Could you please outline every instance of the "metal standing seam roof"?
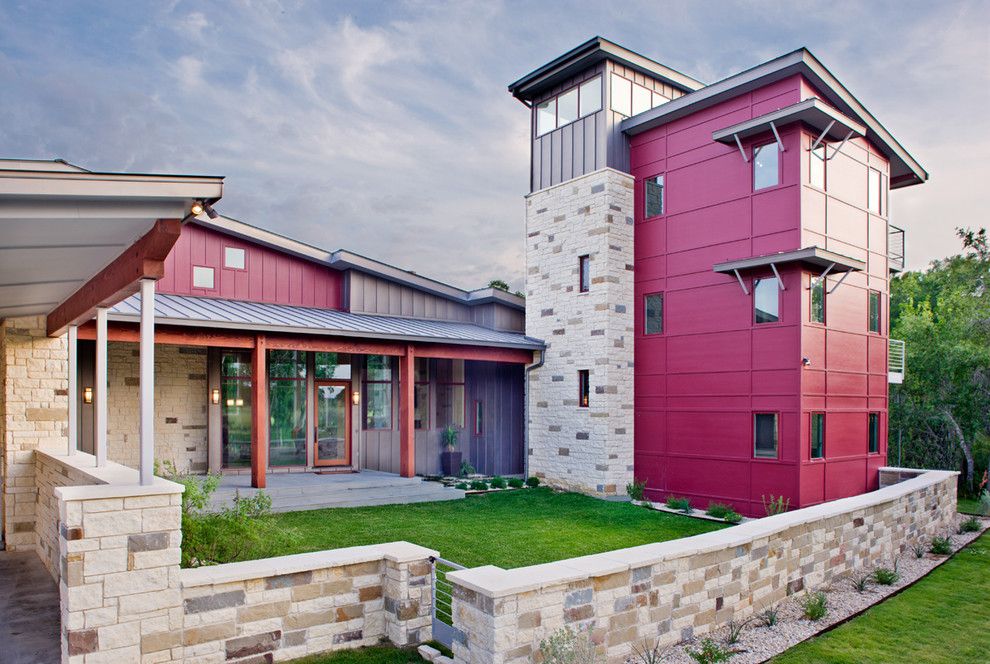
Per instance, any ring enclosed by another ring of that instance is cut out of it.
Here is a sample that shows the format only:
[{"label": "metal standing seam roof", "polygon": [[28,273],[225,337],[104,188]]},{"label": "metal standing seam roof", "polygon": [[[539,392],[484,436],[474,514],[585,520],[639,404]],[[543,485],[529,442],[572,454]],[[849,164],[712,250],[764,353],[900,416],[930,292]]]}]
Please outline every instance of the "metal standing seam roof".
[{"label": "metal standing seam roof", "polygon": [[[522,334],[496,330],[465,322],[441,321],[352,313],[337,310],[194,296],[157,294],[155,300],[156,324],[189,326],[228,329],[395,340],[408,340],[469,345],[478,345],[539,350],[545,346],[542,341]],[[138,322],[140,317],[140,295],[133,295],[115,306],[108,313],[108,320]]]}]

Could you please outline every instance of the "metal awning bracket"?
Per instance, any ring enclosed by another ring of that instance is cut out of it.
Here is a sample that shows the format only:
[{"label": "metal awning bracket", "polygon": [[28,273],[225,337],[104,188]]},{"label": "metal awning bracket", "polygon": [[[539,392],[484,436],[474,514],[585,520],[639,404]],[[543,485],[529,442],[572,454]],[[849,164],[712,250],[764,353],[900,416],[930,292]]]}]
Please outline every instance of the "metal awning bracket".
[{"label": "metal awning bracket", "polygon": [[777,142],[778,148],[780,152],[784,152],[785,149],[781,140],[777,129],[774,122],[772,120],[769,124]]},{"label": "metal awning bracket", "polygon": [[733,271],[744,294],[748,296],[749,292],[744,282],[739,273],[738,269],[734,269]]},{"label": "metal awning bracket", "polygon": [[776,266],[773,262],[770,265],[778,283],[779,288],[782,292],[786,290]]},{"label": "metal awning bracket", "polygon": [[829,296],[830,295],[835,292],[835,291],[844,281],[850,272],[848,271],[842,274],[842,276],[836,284],[828,291]]},{"label": "metal awning bracket", "polygon": [[825,279],[833,268],[835,267],[835,263],[831,263],[823,272],[820,276],[819,278],[824,281]]},{"label": "metal awning bracket", "polygon": [[827,156],[825,160],[830,160],[834,158],[842,149],[847,142],[852,136],[855,132],[851,129],[839,145],[834,151],[831,156]]},{"label": "metal awning bracket", "polygon": [[822,142],[828,133],[835,124],[836,120],[832,120],[822,132],[812,145],[810,149],[813,152]]},{"label": "metal awning bracket", "polygon": [[738,134],[733,134],[733,137],[741,154],[744,161],[748,163],[749,160],[739,138]]}]

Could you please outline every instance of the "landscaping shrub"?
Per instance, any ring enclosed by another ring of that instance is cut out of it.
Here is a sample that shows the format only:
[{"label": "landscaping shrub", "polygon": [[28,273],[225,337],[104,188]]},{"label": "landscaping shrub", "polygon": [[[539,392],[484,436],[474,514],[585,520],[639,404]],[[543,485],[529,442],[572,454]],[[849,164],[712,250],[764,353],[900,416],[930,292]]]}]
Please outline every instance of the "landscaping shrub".
[{"label": "landscaping shrub", "polygon": [[667,649],[662,648],[658,639],[652,646],[645,642],[642,646],[633,646],[634,660],[640,664],[660,664],[666,657],[668,653]]},{"label": "landscaping shrub", "polygon": [[476,471],[475,467],[471,463],[466,460],[462,460],[460,468],[460,477],[467,477],[475,473]]},{"label": "landscaping shrub", "polygon": [[699,650],[689,649],[687,651],[688,655],[694,660],[700,664],[713,664],[727,661],[734,655],[731,651],[719,645],[709,638],[705,638],[701,642]]},{"label": "landscaping shrub", "polygon": [[636,501],[640,501],[644,500],[644,497],[646,485],[646,481],[638,481],[634,480],[634,481],[626,485],[626,490],[631,499]]},{"label": "landscaping shrub", "polygon": [[503,477],[496,475],[490,480],[490,484],[492,488],[497,489],[505,489],[507,486],[507,482]]},{"label": "landscaping shrub", "polygon": [[463,490],[468,490],[469,488],[469,484],[465,482],[458,482],[455,486],[456,489]]},{"label": "landscaping shrub", "polygon": [[900,575],[896,568],[896,562],[894,569],[883,567],[877,568],[873,573],[873,579],[880,585],[892,585],[900,579]]},{"label": "landscaping shrub", "polygon": [[733,645],[739,642],[744,627],[748,624],[749,620],[743,621],[730,620],[727,624],[728,632],[726,639],[726,645]]},{"label": "landscaping shrub", "polygon": [[960,524],[959,529],[960,534],[962,533],[979,532],[982,528],[982,524],[980,520],[975,517],[971,516]]},{"label": "landscaping shrub", "polygon": [[765,512],[767,516],[772,516],[783,513],[788,511],[789,507],[789,499],[785,499],[782,495],[775,497],[772,493],[768,500],[765,496],[761,496]]},{"label": "landscaping shrub", "polygon": [[871,579],[871,574],[863,574],[852,577],[851,581],[854,588],[857,592],[861,593],[865,592]]},{"label": "landscaping shrub", "polygon": [[828,613],[827,600],[826,595],[822,590],[807,594],[801,601],[804,617],[812,621],[816,621],[825,617]]},{"label": "landscaping shrub", "polygon": [[926,552],[926,548],[923,543],[919,541],[912,546],[912,550],[916,558],[919,559],[923,558]]},{"label": "landscaping shrub", "polygon": [[534,488],[539,486],[541,481],[538,477],[534,476],[527,478],[525,482],[528,487]]},{"label": "landscaping shrub", "polygon": [[597,653],[590,629],[576,632],[569,627],[564,627],[557,630],[546,639],[540,642],[540,651],[543,656],[543,664],[598,664],[604,660]]},{"label": "landscaping shrub", "polygon": [[722,519],[729,523],[739,523],[743,517],[730,506],[722,503],[710,502],[705,514],[713,517]]},{"label": "landscaping shrub", "polygon": [[510,478],[508,481],[508,486],[516,489],[524,487],[524,481],[520,478]]},{"label": "landscaping shrub", "polygon": [[982,516],[990,516],[990,490],[984,489],[980,495],[978,510]]},{"label": "landscaping shrub", "polygon": [[932,538],[929,550],[932,554],[939,555],[950,555],[952,552],[952,543],[950,537],[939,537],[937,536]]},{"label": "landscaping shrub", "polygon": [[665,502],[666,508],[677,510],[686,513],[691,513],[692,509],[689,498],[683,497],[679,498],[674,496],[668,496]]},{"label": "landscaping shrub", "polygon": [[470,489],[477,491],[488,491],[488,484],[481,480],[473,480],[470,484]]},{"label": "landscaping shrub", "polygon": [[779,606],[775,605],[771,605],[759,614],[759,620],[761,624],[767,627],[773,627],[779,622]]}]

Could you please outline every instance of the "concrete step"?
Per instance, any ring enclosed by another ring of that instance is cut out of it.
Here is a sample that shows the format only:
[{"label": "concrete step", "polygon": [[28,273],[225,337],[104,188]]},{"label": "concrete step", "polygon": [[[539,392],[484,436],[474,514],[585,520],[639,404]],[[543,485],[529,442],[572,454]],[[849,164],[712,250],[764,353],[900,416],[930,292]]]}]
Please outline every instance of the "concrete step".
[{"label": "concrete step", "polygon": [[[283,492],[271,494],[273,511],[296,511],[334,507],[346,507],[454,500],[464,498],[465,492],[455,489],[446,487],[434,482],[417,482],[406,479],[403,483],[381,486],[376,483],[350,487],[338,487],[331,483],[312,491],[312,487],[306,487],[307,491]],[[210,507],[215,508],[230,504],[235,494],[233,490],[222,492],[218,491],[210,500]],[[251,495],[255,490],[241,490],[241,496]]]}]

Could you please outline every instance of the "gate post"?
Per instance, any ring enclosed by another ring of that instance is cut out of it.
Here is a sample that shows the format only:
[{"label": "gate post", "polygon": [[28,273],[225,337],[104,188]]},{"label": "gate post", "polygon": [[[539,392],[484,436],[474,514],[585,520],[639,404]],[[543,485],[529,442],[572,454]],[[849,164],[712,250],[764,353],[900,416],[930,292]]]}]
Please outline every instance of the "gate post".
[{"label": "gate post", "polygon": [[432,565],[429,558],[438,553],[410,544],[410,551],[404,555],[399,552],[385,556],[384,602],[385,614],[385,632],[390,641],[397,646],[415,645],[432,639],[432,585],[431,581]]}]

